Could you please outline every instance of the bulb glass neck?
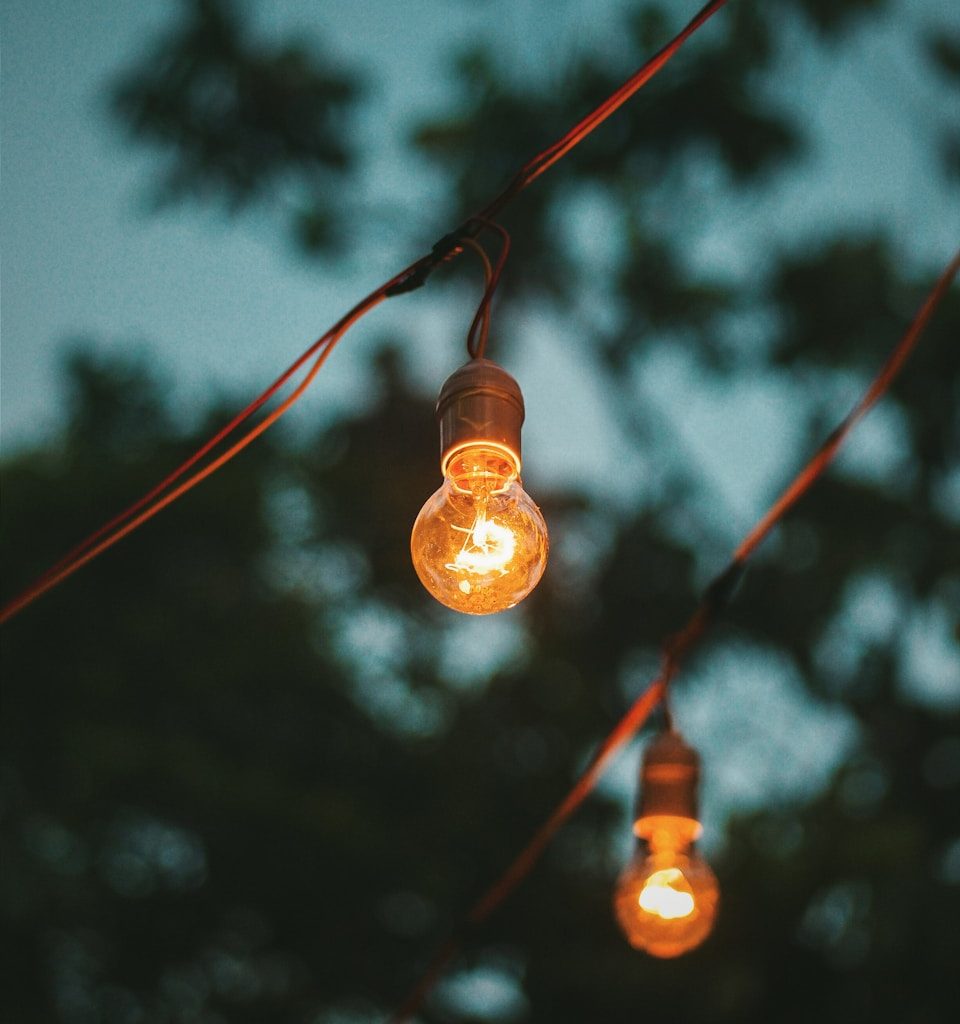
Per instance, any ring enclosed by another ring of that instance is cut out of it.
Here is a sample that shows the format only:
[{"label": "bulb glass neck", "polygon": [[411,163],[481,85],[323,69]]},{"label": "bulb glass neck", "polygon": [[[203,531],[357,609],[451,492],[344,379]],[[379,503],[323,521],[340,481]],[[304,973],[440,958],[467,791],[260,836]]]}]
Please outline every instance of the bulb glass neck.
[{"label": "bulb glass neck", "polygon": [[702,826],[697,819],[682,816],[657,814],[639,818],[634,825],[634,832],[640,838],[646,840],[650,853],[654,855],[662,853],[687,853],[702,833]]},{"label": "bulb glass neck", "polygon": [[457,491],[478,498],[501,493],[510,487],[519,478],[519,458],[507,448],[496,445],[474,444],[455,450],[447,459],[444,466],[445,477]]}]

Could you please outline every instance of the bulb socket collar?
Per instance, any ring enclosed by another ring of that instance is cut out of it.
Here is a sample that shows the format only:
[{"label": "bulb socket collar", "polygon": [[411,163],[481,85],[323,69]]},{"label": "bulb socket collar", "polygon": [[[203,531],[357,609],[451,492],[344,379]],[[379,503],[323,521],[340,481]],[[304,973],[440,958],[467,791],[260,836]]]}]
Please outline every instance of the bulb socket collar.
[{"label": "bulb socket collar", "polygon": [[698,817],[697,793],[700,773],[700,759],[696,750],[687,744],[678,732],[670,730],[662,733],[650,744],[645,752],[641,768],[638,800],[635,817],[634,831],[641,836],[647,832],[643,819],[662,817],[690,819],[696,821]]},{"label": "bulb socket collar", "polygon": [[473,445],[482,444],[503,450],[515,460],[519,473],[521,452],[521,429],[525,414],[523,396],[517,381],[500,366],[488,359],[475,359],[456,370],[443,384],[437,401],[436,414],[440,431],[441,469],[444,474],[451,459],[460,451]]}]

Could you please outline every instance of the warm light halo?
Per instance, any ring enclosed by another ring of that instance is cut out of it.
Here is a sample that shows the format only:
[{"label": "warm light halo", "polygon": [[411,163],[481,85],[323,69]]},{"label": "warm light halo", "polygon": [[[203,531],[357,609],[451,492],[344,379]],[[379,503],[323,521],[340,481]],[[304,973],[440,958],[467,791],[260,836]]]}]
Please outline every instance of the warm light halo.
[{"label": "warm light halo", "polygon": [[697,820],[686,816],[657,814],[639,817],[633,827],[634,834],[640,838],[653,842],[655,836],[659,840],[663,838],[671,840],[666,845],[677,846],[688,845],[699,839],[703,832],[703,825]]},{"label": "warm light halo", "polygon": [[508,610],[529,594],[543,575],[550,543],[542,514],[524,489],[516,471],[516,454],[504,445],[478,442],[459,446],[447,463],[443,483],[421,508],[411,532],[411,555],[416,573],[428,592],[448,608],[468,614],[485,615]]},{"label": "warm light halo", "polygon": [[450,464],[456,458],[472,448],[482,448],[487,449],[500,455],[514,466],[518,478],[521,470],[521,459],[519,454],[508,446],[498,442],[481,439],[474,439],[467,441],[461,442],[444,453],[441,459],[441,474],[447,478]]},{"label": "warm light halo", "polygon": [[662,848],[659,852],[647,851],[642,842],[634,857],[628,864],[618,880],[614,896],[614,911],[621,929],[630,945],[654,957],[669,959],[688,953],[702,944],[712,931],[719,903],[719,886],[716,878],[706,861],[689,844],[679,848]]},{"label": "warm light halo", "polygon": [[[646,881],[638,896],[638,904],[642,910],[666,920],[671,920],[688,917],[695,912],[696,904],[692,893],[681,870],[675,867],[656,870]],[[676,882],[683,882],[687,889],[675,887]]]}]

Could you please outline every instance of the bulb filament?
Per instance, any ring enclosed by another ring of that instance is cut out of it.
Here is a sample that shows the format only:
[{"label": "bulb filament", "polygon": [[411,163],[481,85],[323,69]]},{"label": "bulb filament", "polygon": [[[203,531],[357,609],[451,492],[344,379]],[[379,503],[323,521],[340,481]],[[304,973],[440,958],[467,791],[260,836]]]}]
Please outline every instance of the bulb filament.
[{"label": "bulb filament", "polygon": [[678,868],[670,868],[657,871],[650,875],[639,895],[639,906],[645,911],[666,920],[680,919],[691,915],[695,908],[695,902],[691,893],[674,887],[674,883],[686,884],[686,879]]},{"label": "bulb filament", "polygon": [[[480,511],[471,527],[454,527],[452,528],[467,535],[453,562],[446,564],[446,568],[457,573],[469,575],[487,575],[495,573],[501,576],[508,574],[507,567],[515,553],[516,539],[512,531],[493,520],[487,519],[485,511]],[[461,591],[468,594],[472,588],[469,580],[464,579],[458,584]]]}]

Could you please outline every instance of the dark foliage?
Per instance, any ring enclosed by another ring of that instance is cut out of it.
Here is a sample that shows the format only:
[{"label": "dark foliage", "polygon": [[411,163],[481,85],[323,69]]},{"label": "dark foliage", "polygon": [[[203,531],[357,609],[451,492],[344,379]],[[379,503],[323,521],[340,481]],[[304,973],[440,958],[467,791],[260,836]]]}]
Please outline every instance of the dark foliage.
[{"label": "dark foliage", "polygon": [[118,80],[113,89],[113,108],[138,141],[152,143],[169,157],[166,171],[157,186],[157,199],[165,204],[188,196],[238,207],[257,199],[287,197],[298,208],[293,221],[307,250],[327,248],[336,238],[338,204],[331,203],[327,188],[339,185],[357,157],[350,139],[350,116],[359,96],[358,80],[327,60],[319,61],[302,42],[291,41],[274,48],[257,40],[248,29],[234,0],[184,0],[184,20],[157,42],[144,60]]}]

